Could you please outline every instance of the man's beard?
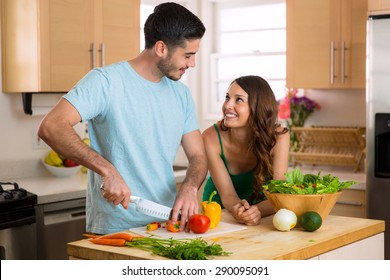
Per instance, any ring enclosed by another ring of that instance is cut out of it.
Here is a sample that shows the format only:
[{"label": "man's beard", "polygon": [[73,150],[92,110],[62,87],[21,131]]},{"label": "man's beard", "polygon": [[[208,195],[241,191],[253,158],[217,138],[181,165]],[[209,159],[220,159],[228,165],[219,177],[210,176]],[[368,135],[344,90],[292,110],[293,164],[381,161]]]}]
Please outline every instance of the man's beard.
[{"label": "man's beard", "polygon": [[165,59],[160,60],[157,64],[157,68],[159,69],[163,76],[165,76],[170,79],[176,81],[180,79],[181,77],[181,75],[178,77],[172,75],[171,72],[177,72],[178,70],[171,62],[171,57],[169,54],[168,57]]}]

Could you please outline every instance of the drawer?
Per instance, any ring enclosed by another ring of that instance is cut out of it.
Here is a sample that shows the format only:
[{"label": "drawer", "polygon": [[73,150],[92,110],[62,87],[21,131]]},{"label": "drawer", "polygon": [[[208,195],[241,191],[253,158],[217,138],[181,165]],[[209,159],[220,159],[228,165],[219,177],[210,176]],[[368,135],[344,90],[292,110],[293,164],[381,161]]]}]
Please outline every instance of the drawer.
[{"label": "drawer", "polygon": [[334,207],[330,213],[330,215],[334,215],[345,216],[351,217],[366,218],[366,203],[365,190],[349,189],[344,189],[341,194]]}]

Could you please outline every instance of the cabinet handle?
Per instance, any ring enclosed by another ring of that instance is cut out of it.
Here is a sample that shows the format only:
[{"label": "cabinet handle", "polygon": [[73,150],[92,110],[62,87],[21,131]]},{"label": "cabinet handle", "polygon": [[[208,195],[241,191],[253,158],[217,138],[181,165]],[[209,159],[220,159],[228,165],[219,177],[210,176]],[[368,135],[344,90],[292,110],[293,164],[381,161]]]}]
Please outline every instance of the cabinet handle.
[{"label": "cabinet handle", "polygon": [[104,66],[105,64],[105,60],[104,62],[105,58],[105,48],[104,43],[101,43],[101,49],[98,51],[101,52],[101,66]]},{"label": "cabinet handle", "polygon": [[95,44],[93,43],[91,43],[91,49],[89,50],[91,53],[92,69],[95,68]]},{"label": "cabinet handle", "polygon": [[357,206],[362,206],[363,204],[362,202],[352,201],[337,201],[336,204],[346,205]]},{"label": "cabinet handle", "polygon": [[334,83],[334,53],[335,49],[334,47],[334,43],[335,42],[331,41],[330,46],[330,53],[331,55],[330,60],[331,58],[330,65],[330,84],[333,85]]},{"label": "cabinet handle", "polygon": [[345,42],[343,41],[342,40],[341,47],[341,84],[344,84],[345,80],[345,50],[346,50],[345,46]]}]

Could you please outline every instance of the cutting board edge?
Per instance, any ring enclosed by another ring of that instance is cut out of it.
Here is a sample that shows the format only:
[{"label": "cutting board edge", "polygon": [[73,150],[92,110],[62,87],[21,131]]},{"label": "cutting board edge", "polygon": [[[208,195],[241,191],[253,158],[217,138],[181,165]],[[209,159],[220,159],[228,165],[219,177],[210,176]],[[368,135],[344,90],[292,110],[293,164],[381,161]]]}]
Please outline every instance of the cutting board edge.
[{"label": "cutting board edge", "polygon": [[164,229],[159,229],[159,231],[153,232],[146,232],[145,227],[131,228],[128,230],[139,235],[150,237],[165,238],[170,238],[185,239],[185,238],[189,239],[193,239],[202,237],[203,238],[230,233],[247,229],[247,226],[235,224],[220,222],[223,227],[233,227],[229,229],[223,229],[214,231],[212,229],[203,234],[198,234],[182,232],[177,233],[169,232]]}]

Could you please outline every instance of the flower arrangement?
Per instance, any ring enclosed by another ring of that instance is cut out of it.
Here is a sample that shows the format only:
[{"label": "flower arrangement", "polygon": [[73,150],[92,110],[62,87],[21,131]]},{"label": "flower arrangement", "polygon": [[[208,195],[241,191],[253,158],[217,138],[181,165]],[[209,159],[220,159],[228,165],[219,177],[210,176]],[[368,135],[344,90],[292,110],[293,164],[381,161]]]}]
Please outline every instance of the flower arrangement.
[{"label": "flower arrangement", "polygon": [[303,127],[308,117],[315,111],[320,109],[319,104],[313,100],[305,96],[298,96],[298,89],[291,88],[286,90],[287,92],[286,96],[279,104],[279,110],[278,115],[279,119],[286,120],[287,125],[290,131],[291,138],[290,145],[292,150],[297,150],[299,146],[298,140],[292,131],[291,127]]},{"label": "flower arrangement", "polygon": [[285,98],[280,102],[279,109],[279,118],[287,120],[290,119],[292,126],[299,127],[303,127],[306,120],[315,110],[319,110],[320,108],[319,104],[307,97],[303,95],[298,97],[298,89],[287,89],[287,93]]}]

